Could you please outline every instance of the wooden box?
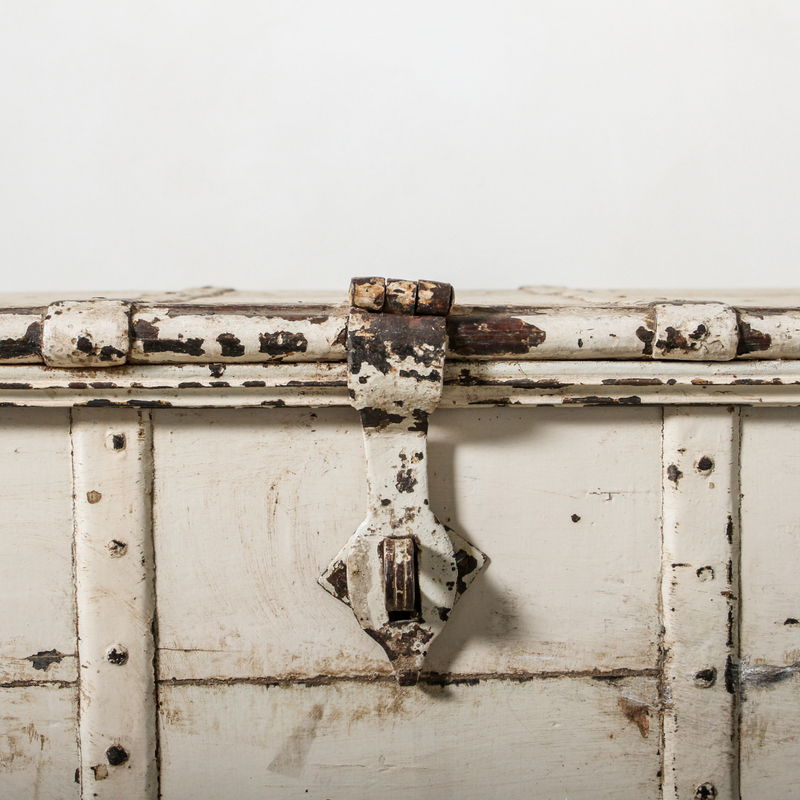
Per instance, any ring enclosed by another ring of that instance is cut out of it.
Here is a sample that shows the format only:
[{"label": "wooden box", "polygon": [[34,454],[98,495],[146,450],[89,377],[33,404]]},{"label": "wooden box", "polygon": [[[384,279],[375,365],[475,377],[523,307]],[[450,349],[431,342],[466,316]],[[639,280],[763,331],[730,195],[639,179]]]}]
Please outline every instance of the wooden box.
[{"label": "wooden box", "polygon": [[459,798],[796,800],[800,795],[800,491],[800,295],[765,293],[673,296],[538,289],[458,294],[442,283],[359,279],[349,294],[295,296],[207,290],[179,295],[91,298],[9,297],[0,309],[0,720],[0,798],[93,798],[378,800]]}]

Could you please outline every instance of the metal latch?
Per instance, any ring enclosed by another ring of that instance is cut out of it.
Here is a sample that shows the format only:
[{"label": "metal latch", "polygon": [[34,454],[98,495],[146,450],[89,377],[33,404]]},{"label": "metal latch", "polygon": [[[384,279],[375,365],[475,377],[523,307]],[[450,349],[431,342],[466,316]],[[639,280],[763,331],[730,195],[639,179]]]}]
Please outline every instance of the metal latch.
[{"label": "metal latch", "polygon": [[360,411],[367,460],[368,516],[321,577],[318,582],[335,597],[351,607],[361,627],[384,648],[400,685],[415,685],[432,641],[440,633],[455,603],[487,561],[485,555],[439,521],[431,510],[428,490],[427,449],[428,418],[441,398],[446,345],[446,318],[452,303],[452,287],[445,283],[364,278],[351,281],[351,309],[348,325],[348,384],[352,405]]}]

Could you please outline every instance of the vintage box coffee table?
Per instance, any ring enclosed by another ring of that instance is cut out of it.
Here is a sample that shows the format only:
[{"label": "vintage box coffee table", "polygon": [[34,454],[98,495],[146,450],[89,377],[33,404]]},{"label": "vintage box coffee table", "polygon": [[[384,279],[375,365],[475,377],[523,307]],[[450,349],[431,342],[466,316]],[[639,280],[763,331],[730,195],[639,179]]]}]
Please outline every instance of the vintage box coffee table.
[{"label": "vintage box coffee table", "polygon": [[90,297],[11,296],[0,306],[0,798],[395,800],[588,799],[797,800],[800,791],[800,293],[592,292],[542,288],[456,293],[443,283],[362,278],[346,292],[294,295],[206,289],[182,294]]}]

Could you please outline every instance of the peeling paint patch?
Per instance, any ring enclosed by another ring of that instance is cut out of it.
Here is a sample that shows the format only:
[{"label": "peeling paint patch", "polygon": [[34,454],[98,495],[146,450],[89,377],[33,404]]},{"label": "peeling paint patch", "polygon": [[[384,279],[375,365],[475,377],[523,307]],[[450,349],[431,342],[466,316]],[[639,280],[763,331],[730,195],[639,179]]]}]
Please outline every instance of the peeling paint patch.
[{"label": "peeling paint patch", "polygon": [[221,355],[224,357],[242,357],[245,353],[245,348],[241,343],[240,339],[231,333],[223,333],[218,335],[216,340],[221,349]]},{"label": "peeling paint patch", "polygon": [[161,353],[173,353],[186,355],[196,357],[202,356],[205,352],[202,346],[205,340],[201,338],[189,338],[184,340],[178,339],[146,339],[142,340],[142,346],[144,354]]},{"label": "peeling paint patch", "polygon": [[534,325],[515,317],[507,316],[490,317],[475,314],[449,317],[447,321],[447,329],[450,352],[459,356],[488,355],[524,355],[542,344],[546,338],[546,332]]},{"label": "peeling paint patch", "polygon": [[739,330],[740,336],[736,354],[741,355],[768,350],[772,344],[772,340],[770,335],[757,330],[744,320],[739,323]]},{"label": "peeling paint patch", "polygon": [[54,663],[58,664],[66,655],[54,649],[53,650],[41,651],[33,655],[26,657],[26,660],[30,661],[35,670],[43,671],[47,671],[50,665]]},{"label": "peeling paint patch", "polygon": [[306,352],[308,347],[308,342],[304,334],[300,333],[293,333],[290,331],[278,331],[274,333],[259,333],[259,352],[265,354],[272,356],[285,356],[299,352]]},{"label": "peeling paint patch", "polygon": [[683,472],[674,464],[670,464],[667,468],[667,475],[668,479],[677,485],[679,481],[683,476]]},{"label": "peeling paint patch", "polygon": [[642,738],[647,738],[650,729],[649,720],[649,705],[628,697],[620,696],[618,700],[619,707],[626,718],[637,726]]}]

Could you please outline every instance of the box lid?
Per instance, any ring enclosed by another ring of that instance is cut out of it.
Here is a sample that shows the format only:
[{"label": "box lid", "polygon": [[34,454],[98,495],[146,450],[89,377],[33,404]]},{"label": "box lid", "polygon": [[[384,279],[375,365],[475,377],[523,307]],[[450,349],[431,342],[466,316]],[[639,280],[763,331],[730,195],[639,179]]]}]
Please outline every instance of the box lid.
[{"label": "box lid", "polygon": [[[346,360],[346,333],[351,304],[345,292],[244,292],[206,287],[179,293],[107,293],[101,296],[38,294],[0,296],[0,364],[41,364],[64,367],[107,367],[125,364],[142,364],[339,362]],[[629,360],[728,361],[736,359],[800,359],[800,292],[775,290],[658,292],[638,290],[572,290],[563,288],[526,286],[512,291],[458,291],[447,319],[447,360]]]}]

